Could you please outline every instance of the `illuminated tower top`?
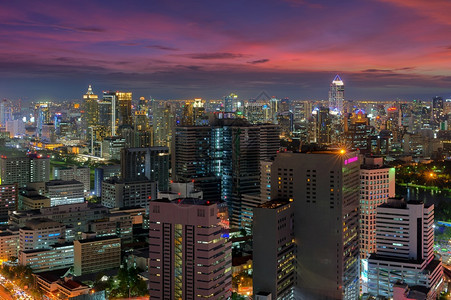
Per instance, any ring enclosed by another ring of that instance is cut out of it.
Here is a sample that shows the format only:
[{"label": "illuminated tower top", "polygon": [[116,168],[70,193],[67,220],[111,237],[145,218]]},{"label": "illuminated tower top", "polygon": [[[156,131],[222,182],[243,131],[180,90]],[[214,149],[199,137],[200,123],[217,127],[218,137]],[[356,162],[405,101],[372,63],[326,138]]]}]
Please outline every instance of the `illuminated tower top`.
[{"label": "illuminated tower top", "polygon": [[337,74],[332,82],[330,86],[329,95],[329,108],[331,113],[336,114],[343,114],[344,91],[344,84],[342,80],[338,74]]}]

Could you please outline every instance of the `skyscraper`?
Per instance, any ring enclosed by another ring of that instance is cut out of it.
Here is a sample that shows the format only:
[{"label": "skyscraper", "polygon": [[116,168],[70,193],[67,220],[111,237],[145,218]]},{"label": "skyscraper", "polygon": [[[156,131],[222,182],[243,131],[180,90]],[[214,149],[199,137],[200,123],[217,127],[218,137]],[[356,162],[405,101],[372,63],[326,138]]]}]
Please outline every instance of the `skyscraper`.
[{"label": "skyscraper", "polygon": [[144,176],[151,181],[156,181],[158,184],[158,190],[167,192],[169,183],[169,149],[166,147],[148,147],[146,148],[124,148],[121,152],[121,175],[124,180],[132,180]]},{"label": "skyscraper", "polygon": [[365,157],[360,170],[360,249],[362,289],[363,293],[367,291],[367,268],[368,258],[370,254],[376,252],[376,208],[380,205],[386,203],[388,199],[395,196],[395,169],[384,165],[383,157]]},{"label": "skyscraper", "polygon": [[132,98],[132,93],[130,92],[116,92],[117,101],[118,105],[118,125],[126,125],[133,126],[132,112],[131,108]]},{"label": "skyscraper", "polygon": [[[117,123],[117,96],[115,92],[111,92],[107,91],[108,92],[103,92],[103,103],[100,105],[106,105],[102,107],[101,114],[102,124],[106,121],[107,116],[110,115],[111,119],[110,120],[110,133],[111,137],[116,135]],[[109,110],[107,107],[107,103],[109,103]]]},{"label": "skyscraper", "polygon": [[332,126],[332,122],[329,109],[324,107],[322,107],[317,111],[316,118],[317,127],[316,125],[317,133],[317,143],[321,145],[327,145],[331,143]]},{"label": "skyscraper", "polygon": [[251,194],[260,192],[260,160],[268,160],[276,155],[279,145],[279,129],[277,125],[268,124],[260,125],[251,125],[244,119],[217,119],[208,126],[176,127],[174,162],[173,170],[177,180],[195,180],[195,186],[204,191],[204,199],[219,200],[210,196],[220,193],[220,198],[228,204],[230,218],[232,226],[238,227],[241,223],[241,195],[246,194]]},{"label": "skyscraper", "polygon": [[442,97],[439,97],[437,96],[432,99],[432,108],[431,113],[432,113],[431,117],[432,121],[434,124],[438,124],[442,119],[444,116],[444,101]]},{"label": "skyscraper", "polygon": [[149,277],[149,291],[151,299],[201,299],[205,298],[218,299],[226,299],[231,296],[231,243],[219,217],[219,205],[206,200],[196,199],[178,199],[173,201],[165,200],[150,201],[149,250],[150,254]]},{"label": "skyscraper", "polygon": [[84,113],[83,114],[85,129],[93,126],[97,126],[99,123],[99,113],[98,96],[93,93],[91,84],[88,87],[88,91],[83,96],[83,109]]},{"label": "skyscraper", "polygon": [[303,153],[279,153],[273,163],[271,170],[271,199],[284,199],[292,202],[294,207],[294,234],[297,247],[297,267],[296,299],[358,299],[359,291],[359,250],[358,227],[359,185],[360,162],[356,152],[347,152],[343,151],[327,151]]},{"label": "skyscraper", "polygon": [[344,84],[342,80],[338,74],[337,74],[332,82],[330,86],[329,95],[329,109],[330,111],[335,113],[342,114],[344,113],[343,109],[344,97]]},{"label": "skyscraper", "polygon": [[294,235],[294,216],[293,203],[288,200],[272,200],[261,205],[253,210],[254,216],[253,247],[257,250],[253,252],[253,293],[267,292],[271,293],[272,299],[294,299],[294,287],[296,283],[296,247]]}]

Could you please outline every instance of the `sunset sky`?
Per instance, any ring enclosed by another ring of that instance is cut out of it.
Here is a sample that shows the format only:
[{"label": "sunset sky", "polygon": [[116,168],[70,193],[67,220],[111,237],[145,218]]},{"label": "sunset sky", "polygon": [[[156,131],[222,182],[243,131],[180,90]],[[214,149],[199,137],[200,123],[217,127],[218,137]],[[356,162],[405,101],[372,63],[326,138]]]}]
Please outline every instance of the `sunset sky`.
[{"label": "sunset sky", "polygon": [[294,99],[326,99],[329,84],[338,72],[346,84],[346,99],[429,99],[436,95],[451,98],[451,0],[344,0],[340,1],[302,0],[244,0],[174,1],[170,0],[88,1],[2,1],[0,5],[0,98],[39,100],[46,98],[53,100],[80,98],[90,83],[97,94],[106,89],[132,91],[135,98],[142,96],[160,99],[201,97],[206,99],[219,98],[233,91],[245,99],[257,96],[263,89],[272,95]]}]

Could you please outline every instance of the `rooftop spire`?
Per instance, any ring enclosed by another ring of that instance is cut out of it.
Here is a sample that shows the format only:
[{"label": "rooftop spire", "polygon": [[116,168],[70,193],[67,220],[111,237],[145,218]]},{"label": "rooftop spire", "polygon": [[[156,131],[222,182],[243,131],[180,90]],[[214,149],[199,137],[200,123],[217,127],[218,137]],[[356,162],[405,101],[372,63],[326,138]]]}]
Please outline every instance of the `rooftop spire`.
[{"label": "rooftop spire", "polygon": [[92,87],[90,84],[88,87],[88,90],[86,94],[92,95],[93,94]]},{"label": "rooftop spire", "polygon": [[343,81],[342,80],[338,74],[337,74],[332,82],[333,84],[338,85],[344,85]]}]

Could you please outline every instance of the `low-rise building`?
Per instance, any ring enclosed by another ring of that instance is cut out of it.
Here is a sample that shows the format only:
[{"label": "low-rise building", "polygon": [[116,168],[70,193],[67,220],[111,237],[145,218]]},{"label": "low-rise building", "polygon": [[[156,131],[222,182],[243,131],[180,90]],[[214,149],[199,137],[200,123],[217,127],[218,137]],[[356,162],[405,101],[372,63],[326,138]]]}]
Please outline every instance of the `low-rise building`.
[{"label": "low-rise building", "polygon": [[47,249],[41,249],[29,250],[21,251],[19,255],[19,265],[29,266],[35,273],[60,269],[68,269],[72,267],[74,263],[74,248],[73,243],[59,243],[51,246]]},{"label": "low-rise building", "polygon": [[121,242],[120,238],[112,236],[106,236],[104,237],[97,237],[74,241],[74,274],[78,276],[91,273],[96,273],[101,271],[120,267],[121,261]]},{"label": "low-rise building", "polygon": [[17,257],[18,256],[19,248],[19,231],[15,231],[7,230],[6,231],[0,232],[0,262],[8,261],[9,260],[13,257]]},{"label": "low-rise building", "polygon": [[46,193],[51,202],[51,206],[55,206],[59,205],[79,203],[84,202],[84,184],[76,180],[65,181],[61,180],[53,180],[46,183]]},{"label": "low-rise building", "polygon": [[22,251],[40,249],[45,249],[56,243],[60,240],[65,238],[66,230],[66,226],[58,222],[44,218],[39,219],[34,219],[27,222],[25,227],[19,229],[19,250]]}]

